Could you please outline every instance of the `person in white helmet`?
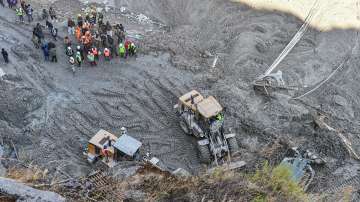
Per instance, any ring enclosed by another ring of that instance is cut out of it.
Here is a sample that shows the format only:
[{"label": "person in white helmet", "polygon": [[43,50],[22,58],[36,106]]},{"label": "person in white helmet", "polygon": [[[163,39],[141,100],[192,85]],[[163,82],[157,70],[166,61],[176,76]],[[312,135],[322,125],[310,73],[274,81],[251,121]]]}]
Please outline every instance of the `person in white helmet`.
[{"label": "person in white helmet", "polygon": [[72,71],[74,76],[75,76],[75,61],[74,57],[71,56],[69,59],[70,67]]},{"label": "person in white helmet", "polygon": [[121,129],[121,135],[123,135],[127,134],[127,129],[125,127],[121,127],[120,131]]},{"label": "person in white helmet", "polygon": [[74,56],[74,52],[71,47],[72,46],[68,46],[66,50],[66,54],[69,58],[70,57]]},{"label": "person in white helmet", "polygon": [[81,56],[81,59],[84,60],[84,56],[83,49],[79,44],[77,47],[77,52],[79,52]]}]

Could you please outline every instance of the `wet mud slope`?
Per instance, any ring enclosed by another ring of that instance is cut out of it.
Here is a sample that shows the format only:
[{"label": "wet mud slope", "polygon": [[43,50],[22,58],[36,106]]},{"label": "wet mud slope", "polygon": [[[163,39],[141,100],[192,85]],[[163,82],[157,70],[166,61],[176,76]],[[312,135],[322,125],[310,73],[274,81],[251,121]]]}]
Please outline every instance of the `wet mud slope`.
[{"label": "wet mud slope", "polygon": [[[34,50],[30,41],[31,32],[29,27],[21,25],[13,25],[11,17],[7,18],[2,17],[1,45],[12,50],[10,54],[11,63],[2,67],[6,74],[2,86],[2,102],[1,117],[3,128],[2,136],[5,142],[14,142],[21,158],[49,168],[51,171],[60,170],[75,176],[85,175],[91,168],[82,154],[82,148],[97,131],[102,128],[117,134],[123,126],[127,127],[130,134],[143,142],[145,150],[150,152],[167,162],[169,167],[183,167],[190,170],[195,170],[199,165],[194,144],[191,138],[183,134],[178,125],[173,109],[177,96],[191,88],[192,84],[192,75],[185,71],[173,68],[169,62],[170,55],[166,53],[155,53],[143,55],[125,61],[113,60],[109,63],[100,60],[101,66],[94,68],[84,67],[73,76],[67,66],[61,43],[58,43],[59,63],[44,63],[40,50]],[[12,16],[9,10],[4,15]]]},{"label": "wet mud slope", "polygon": [[[110,20],[122,20],[134,39],[139,42],[141,50],[139,56],[125,61],[114,60],[109,63],[101,61],[102,65],[95,68],[84,67],[73,77],[68,68],[62,52],[58,64],[43,63],[40,51],[33,48],[29,39],[31,35],[31,26],[13,24],[14,14],[8,10],[0,13],[0,46],[11,50],[11,65],[0,64],[6,75],[1,82],[0,111],[1,136],[5,142],[15,142],[20,157],[47,167],[52,171],[61,170],[75,176],[83,175],[93,169],[82,156],[82,146],[101,128],[118,134],[122,126],[127,127],[130,134],[142,141],[147,149],[173,167],[182,167],[195,173],[200,166],[194,139],[185,135],[180,129],[173,108],[178,96],[192,89],[197,89],[206,95],[213,95],[227,108],[226,125],[238,134],[237,138],[242,149],[241,158],[248,162],[248,169],[252,170],[266,159],[275,164],[281,160],[282,150],[273,149],[281,144],[289,146],[303,146],[317,153],[328,161],[327,167],[315,168],[317,174],[311,191],[337,190],[349,178],[356,177],[359,163],[350,156],[336,133],[315,127],[314,118],[318,112],[325,114],[329,125],[343,132],[352,143],[355,150],[360,153],[359,143],[359,100],[360,92],[357,87],[359,79],[359,51],[357,30],[334,30],[327,32],[320,32],[311,28],[278,68],[283,71],[285,82],[289,85],[299,87],[298,91],[274,92],[268,97],[255,93],[251,84],[256,77],[263,73],[291,39],[302,24],[296,17],[283,13],[255,10],[241,4],[218,0],[195,0],[191,1],[179,0],[115,0],[108,15]],[[317,90],[299,100],[289,99],[306,92],[324,79],[341,63],[345,64],[335,76]],[[64,17],[69,11],[61,10],[64,1],[54,1],[54,5]],[[215,68],[211,68],[215,55],[220,56]],[[66,0],[66,4],[80,5],[76,0]],[[63,51],[59,42],[58,53]],[[74,6],[71,11],[75,13],[78,8]],[[9,150],[8,156],[15,155]]]},{"label": "wet mud slope", "polygon": [[[288,56],[283,60],[275,71],[282,70],[286,85],[298,87],[296,91],[276,91],[271,93],[271,97],[260,95],[254,92],[251,82],[265,71],[280,53],[304,22],[289,14],[251,9],[245,5],[224,1],[173,1],[169,0],[157,1],[148,1],[144,6],[143,1],[136,1],[116,0],[118,7],[124,6],[157,18],[169,26],[169,32],[162,34],[157,34],[146,38],[146,46],[150,51],[155,49],[169,51],[172,55],[171,62],[176,68],[194,72],[196,88],[210,95],[214,95],[229,109],[226,118],[228,127],[233,127],[238,134],[238,140],[243,148],[242,159],[246,160],[251,168],[267,158],[272,163],[279,162],[283,152],[266,155],[266,151],[276,148],[278,142],[287,142],[291,146],[300,146],[315,152],[328,161],[327,167],[316,168],[316,182],[312,187],[313,191],[325,190],[329,187],[338,187],[337,183],[343,183],[348,179],[356,178],[359,163],[350,156],[337,134],[317,127],[314,121],[318,113],[325,114],[327,124],[340,131],[349,139],[355,152],[360,152],[359,141],[359,111],[360,91],[358,91],[359,71],[356,67],[359,63],[359,37],[358,30],[334,30],[323,32],[311,27]],[[336,70],[335,74],[315,91],[295,100],[290,98],[299,97],[314,88]],[[215,68],[211,68],[215,53],[220,57]],[[152,43],[158,44],[155,48]]]}]

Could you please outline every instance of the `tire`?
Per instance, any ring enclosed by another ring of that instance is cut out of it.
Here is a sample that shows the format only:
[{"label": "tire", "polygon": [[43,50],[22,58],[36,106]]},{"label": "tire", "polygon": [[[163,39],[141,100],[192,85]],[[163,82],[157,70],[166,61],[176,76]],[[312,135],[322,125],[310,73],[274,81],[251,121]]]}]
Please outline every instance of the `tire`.
[{"label": "tire", "polygon": [[198,149],[199,153],[200,161],[204,163],[209,164],[211,161],[211,156],[210,151],[208,145],[198,145]]},{"label": "tire", "polygon": [[186,121],[182,120],[180,122],[180,126],[184,133],[188,135],[191,135],[192,134],[188,126],[185,122]]},{"label": "tire", "polygon": [[239,152],[239,146],[235,137],[230,137],[232,138],[227,139],[228,145],[231,155],[233,155]]}]

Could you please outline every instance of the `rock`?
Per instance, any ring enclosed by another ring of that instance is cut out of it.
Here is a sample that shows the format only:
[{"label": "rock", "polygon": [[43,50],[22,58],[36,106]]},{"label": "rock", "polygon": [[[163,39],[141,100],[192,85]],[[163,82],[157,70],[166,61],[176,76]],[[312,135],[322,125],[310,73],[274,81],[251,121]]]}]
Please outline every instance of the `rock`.
[{"label": "rock", "polygon": [[263,53],[267,52],[268,48],[265,43],[259,42],[255,45],[255,46],[258,51],[258,52]]},{"label": "rock", "polygon": [[182,168],[179,168],[172,172],[173,175],[180,177],[190,177],[191,175],[188,171]]},{"label": "rock", "polygon": [[202,53],[201,57],[206,58],[212,57],[214,55],[212,54],[211,53],[211,52],[207,50],[205,50],[203,54]]},{"label": "rock", "polygon": [[266,29],[261,26],[256,25],[254,28],[254,30],[259,32],[262,33],[266,33],[267,32]]},{"label": "rock", "polygon": [[65,198],[53,192],[38,190],[11,179],[5,178],[0,178],[0,193],[2,193],[10,196],[16,198],[16,201],[19,202],[25,201],[28,202],[65,202]]},{"label": "rock", "polygon": [[140,167],[141,166],[133,165],[132,165],[127,167],[117,166],[115,170],[114,168],[114,172],[113,176],[117,179],[122,180],[133,175],[137,172]]},{"label": "rock", "polygon": [[334,102],[338,105],[342,106],[346,106],[347,104],[347,100],[341,96],[337,95],[335,95],[334,98]]}]

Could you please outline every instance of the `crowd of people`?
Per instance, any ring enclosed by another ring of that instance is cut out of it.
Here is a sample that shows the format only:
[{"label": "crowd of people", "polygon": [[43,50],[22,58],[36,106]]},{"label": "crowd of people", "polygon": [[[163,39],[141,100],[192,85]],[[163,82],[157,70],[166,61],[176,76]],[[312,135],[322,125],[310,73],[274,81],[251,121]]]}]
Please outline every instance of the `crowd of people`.
[{"label": "crowd of people", "polygon": [[[74,19],[70,17],[67,20],[67,32],[64,38],[64,51],[71,68],[75,74],[77,67],[81,67],[87,61],[90,66],[96,66],[100,60],[109,61],[116,57],[126,59],[127,57],[136,55],[137,48],[134,42],[127,38],[125,29],[122,24],[117,24],[113,25],[108,21],[104,22],[104,17],[103,13],[94,7],[89,7],[82,13],[77,15]],[[57,54],[57,48],[56,43],[58,40],[58,29],[55,25],[58,18],[55,9],[51,7],[48,9],[42,9],[40,17],[42,20],[33,27],[32,41],[35,47],[42,50],[45,61],[56,62],[58,61]],[[26,4],[24,0],[20,0],[20,6],[17,6],[17,0],[7,0],[9,7],[15,9],[15,12],[20,22],[24,22],[26,16],[29,23],[34,22],[33,15],[34,10],[30,4]],[[45,32],[49,34],[51,38],[45,38]],[[3,5],[3,0],[0,0],[0,4]]]},{"label": "crowd of people", "polygon": [[[64,38],[65,54],[66,52],[71,69],[75,74],[76,67],[82,67],[83,62],[87,60],[90,66],[96,66],[98,61],[103,57],[105,61],[110,61],[111,59],[116,57],[125,58],[136,55],[137,48],[133,41],[126,38],[126,33],[123,25],[121,24],[111,25],[109,21],[104,24],[104,17],[101,12],[97,11],[95,7],[92,7],[83,13],[85,14],[79,14],[75,20],[68,18],[67,23],[67,34]],[[46,61],[50,59],[53,62],[57,62],[56,52],[54,52],[55,47],[52,42],[46,43],[41,42],[44,36],[40,23],[34,28],[33,37],[33,41],[36,48],[41,47]],[[57,35],[58,31],[48,18],[49,15],[51,19],[57,19],[54,10],[50,7],[48,14],[44,9],[42,16],[44,18],[46,26],[54,41],[57,41]]]}]

